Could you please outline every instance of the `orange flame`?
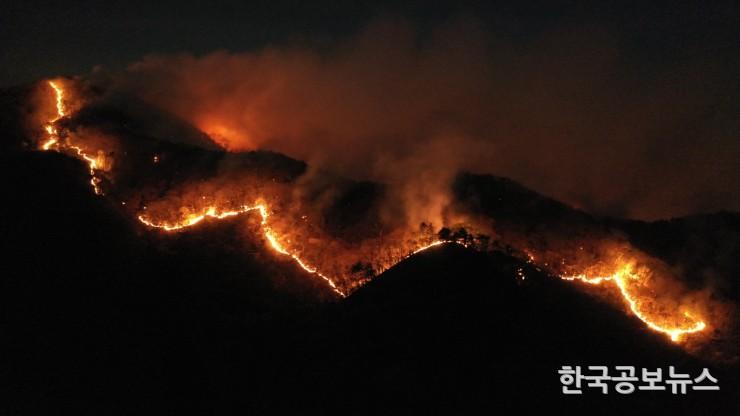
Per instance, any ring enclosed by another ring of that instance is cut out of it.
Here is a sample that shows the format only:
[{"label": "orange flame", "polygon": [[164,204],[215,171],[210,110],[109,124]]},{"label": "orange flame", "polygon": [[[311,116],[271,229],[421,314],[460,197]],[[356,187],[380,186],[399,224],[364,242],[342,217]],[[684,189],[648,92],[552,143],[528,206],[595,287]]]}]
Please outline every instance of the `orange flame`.
[{"label": "orange flame", "polygon": [[161,222],[155,222],[148,219],[143,215],[139,215],[138,219],[145,225],[167,231],[175,231],[190,227],[199,223],[207,218],[221,219],[238,215],[257,210],[261,216],[261,224],[265,238],[267,239],[273,249],[279,253],[290,257],[304,270],[309,273],[316,275],[323,279],[331,288],[334,292],[343,297],[346,297],[345,292],[338,288],[334,280],[318,271],[317,268],[310,266],[294,253],[292,253],[280,243],[280,238],[273,232],[268,223],[269,216],[267,207],[263,204],[258,204],[251,206],[242,206],[239,210],[225,211],[220,211],[214,206],[210,206],[201,214],[190,215],[182,221],[173,223]]},{"label": "orange flame", "polygon": [[[253,211],[259,211],[261,218],[261,225],[264,236],[272,249],[281,254],[292,258],[304,271],[318,276],[326,282],[334,292],[343,297],[348,295],[339,288],[335,280],[324,274],[301,258],[297,253],[293,252],[282,242],[283,238],[278,235],[269,225],[269,210],[265,204],[256,204],[251,206],[245,205],[238,209],[223,211],[214,206],[210,206],[198,214],[190,214],[180,221],[172,222],[160,222],[149,219],[143,214],[138,216],[139,221],[148,226],[170,232],[181,230],[195,225],[208,218],[217,219],[222,219]],[[453,242],[438,240],[417,248],[398,260],[399,262],[409,257],[436,246]]]},{"label": "orange flame", "polygon": [[679,342],[684,335],[703,331],[706,327],[706,322],[694,317],[692,313],[685,311],[683,313],[683,317],[678,319],[673,318],[671,323],[664,323],[653,317],[641,307],[643,302],[639,297],[630,290],[632,285],[636,283],[644,283],[645,277],[635,270],[632,264],[628,263],[611,275],[603,276],[589,277],[585,274],[581,274],[573,276],[561,276],[562,280],[575,281],[579,281],[593,285],[599,285],[605,282],[614,282],[624,300],[627,302],[632,313],[642,321],[650,328],[656,331],[666,334],[675,342]]},{"label": "orange flame", "polygon": [[58,142],[59,138],[59,134],[57,129],[55,126],[55,122],[66,116],[66,112],[64,102],[64,97],[63,90],[53,81],[48,81],[48,85],[54,90],[56,102],[56,116],[45,125],[45,129],[48,135],[47,141],[42,144],[42,150],[48,150]]},{"label": "orange flame", "polygon": [[99,185],[101,181],[96,175],[96,171],[101,168],[101,164],[97,157],[89,156],[81,147],[71,144],[68,139],[64,144],[60,142],[60,133],[55,123],[68,115],[65,100],[65,91],[59,83],[52,81],[48,81],[48,85],[54,90],[56,105],[56,115],[46,123],[45,128],[48,137],[45,142],[41,144],[41,149],[47,151],[56,148],[59,150],[65,150],[72,151],[77,154],[80,158],[87,162],[91,178],[90,183],[96,195],[102,195],[102,190]]},{"label": "orange flame", "polygon": [[[278,235],[269,225],[268,220],[269,216],[267,206],[263,204],[258,204],[251,206],[245,205],[236,210],[222,210],[215,206],[208,207],[199,214],[192,214],[180,221],[171,223],[154,221],[142,215],[138,216],[139,221],[148,226],[170,232],[193,226],[201,222],[207,218],[220,219],[231,217],[252,211],[259,211],[261,218],[261,226],[266,239],[274,250],[281,254],[292,258],[302,269],[311,274],[318,276],[328,284],[334,292],[341,296],[346,298],[346,293],[338,287],[334,280],[321,272],[315,267],[310,265],[282,243],[283,238]],[[48,81],[48,85],[54,90],[56,105],[56,115],[45,124],[47,138],[41,145],[41,150],[69,151],[88,164],[91,177],[91,184],[95,193],[101,196],[102,192],[99,186],[100,180],[96,175],[97,171],[102,168],[102,162],[97,158],[87,154],[82,147],[72,144],[68,137],[63,143],[56,122],[69,115],[65,99],[65,91],[60,83],[53,81]],[[418,248],[402,258],[406,258],[414,254],[443,243],[442,241],[436,241],[428,245]],[[159,156],[154,156],[154,163],[159,162]]]},{"label": "orange flame", "polygon": [[[584,274],[569,276],[561,276],[561,280],[578,281],[593,285],[599,285],[605,282],[614,282],[622,297],[629,306],[631,312],[651,329],[668,335],[675,342],[680,342],[685,335],[703,331],[707,326],[705,322],[694,317],[694,314],[687,311],[683,312],[682,318],[674,319],[673,325],[662,322],[643,309],[642,305],[643,301],[631,289],[632,282],[642,282],[646,279],[633,269],[632,264],[626,263],[616,272],[611,275],[591,277]],[[211,206],[207,208],[200,214],[192,214],[180,221],[172,223],[151,221],[141,214],[138,218],[141,222],[148,226],[169,231],[175,231],[196,225],[207,218],[221,219],[256,210],[260,212],[263,233],[272,248],[279,253],[290,257],[304,270],[320,277],[328,283],[335,292],[344,298],[347,294],[339,289],[334,280],[323,274],[315,267],[308,264],[295,253],[291,251],[281,242],[282,238],[278,236],[268,224],[269,215],[267,206],[263,204],[258,204],[251,206],[244,206],[240,209],[229,211],[219,211],[217,207]],[[465,244],[455,241],[437,240],[413,250],[378,272],[381,273],[401,261],[426,250],[444,244]],[[535,264],[533,255],[528,254],[528,263]]]},{"label": "orange flame", "polygon": [[[666,334],[675,342],[679,342],[685,335],[703,331],[708,326],[703,320],[696,318],[694,312],[684,311],[682,317],[665,322],[652,316],[643,306],[646,300],[634,293],[632,285],[643,284],[647,278],[633,267],[632,263],[624,263],[613,274],[591,277],[585,274],[569,276],[559,276],[565,281],[579,281],[592,285],[600,285],[606,282],[613,282],[633,314],[646,324],[650,329]],[[338,287],[335,280],[322,273],[315,267],[310,265],[282,242],[284,238],[278,235],[269,225],[269,210],[265,204],[258,203],[254,205],[245,205],[235,210],[223,210],[215,206],[209,206],[199,214],[192,214],[177,222],[155,221],[143,215],[138,216],[139,221],[148,226],[170,232],[176,231],[196,225],[208,218],[222,219],[257,210],[261,216],[261,226],[263,234],[273,250],[292,259],[305,271],[321,278],[341,297],[347,297],[346,293]],[[82,147],[72,144],[68,137],[63,143],[56,122],[69,115],[65,100],[65,91],[59,83],[49,80],[48,85],[54,90],[56,103],[56,115],[47,122],[44,127],[48,137],[39,147],[44,150],[68,151],[87,162],[91,177],[91,184],[96,194],[102,194],[99,184],[100,180],[95,174],[101,169],[103,164],[97,157],[89,156]],[[431,248],[448,243],[466,245],[458,241],[437,240],[409,251],[406,255],[383,267],[380,273],[407,258]],[[534,255],[527,253],[527,263],[536,264]],[[154,163],[159,162],[159,156],[154,156]]]}]

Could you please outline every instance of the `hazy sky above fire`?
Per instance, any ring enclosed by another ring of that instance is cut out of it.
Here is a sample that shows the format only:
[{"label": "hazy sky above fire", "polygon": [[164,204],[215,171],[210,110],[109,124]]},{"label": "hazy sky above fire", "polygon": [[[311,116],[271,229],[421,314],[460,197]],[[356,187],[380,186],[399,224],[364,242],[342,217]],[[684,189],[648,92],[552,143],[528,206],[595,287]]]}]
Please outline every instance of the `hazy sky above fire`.
[{"label": "hazy sky above fire", "polygon": [[3,86],[41,76],[89,73],[91,67],[102,63],[122,87],[190,121],[233,150],[260,148],[276,150],[346,175],[395,183],[401,197],[431,205],[445,203],[437,192],[459,168],[508,176],[537,190],[593,212],[642,218],[657,218],[725,208],[740,210],[740,96],[740,32],[736,26],[738,7],[730,2],[701,5],[580,7],[573,4],[494,2],[484,7],[468,4],[427,3],[334,5],[323,2],[305,6],[258,2],[247,5],[237,2],[205,7],[178,1],[177,7],[120,5],[36,7],[29,3],[10,6],[0,31],[9,47],[4,54],[11,64],[0,69]]}]

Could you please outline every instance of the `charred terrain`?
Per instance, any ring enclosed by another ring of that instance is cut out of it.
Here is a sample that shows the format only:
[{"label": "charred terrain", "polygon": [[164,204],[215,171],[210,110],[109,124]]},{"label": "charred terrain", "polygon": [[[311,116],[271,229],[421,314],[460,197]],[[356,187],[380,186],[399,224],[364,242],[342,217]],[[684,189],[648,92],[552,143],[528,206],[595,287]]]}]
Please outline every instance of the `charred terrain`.
[{"label": "charred terrain", "polygon": [[[27,122],[53,101],[53,91],[43,83],[2,92],[0,181],[5,199],[0,217],[3,271],[0,283],[3,337],[0,373],[7,393],[1,409],[3,414],[145,414],[312,413],[365,414],[432,411],[445,412],[589,410],[607,413],[737,414],[739,404],[737,303],[740,299],[740,214],[727,212],[649,222],[594,217],[498,176],[459,172],[451,186],[447,223],[402,225],[385,220],[386,185],[313,171],[307,163],[268,151],[228,153],[187,123],[126,98],[126,111],[110,96],[46,118],[47,128]],[[631,365],[649,368],[675,366],[694,375],[707,366],[722,386],[720,392],[692,392],[681,398],[662,391],[623,396],[588,390],[580,397],[563,396],[557,370],[564,365]],[[642,266],[671,277],[651,292],[659,301],[647,300],[624,279]],[[28,105],[40,90],[47,100]]]}]

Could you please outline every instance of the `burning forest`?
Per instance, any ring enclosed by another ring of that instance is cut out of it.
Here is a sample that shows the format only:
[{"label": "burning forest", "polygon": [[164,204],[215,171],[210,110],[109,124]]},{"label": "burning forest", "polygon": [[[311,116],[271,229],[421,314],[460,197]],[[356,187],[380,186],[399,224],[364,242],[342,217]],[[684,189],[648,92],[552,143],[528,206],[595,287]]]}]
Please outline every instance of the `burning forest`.
[{"label": "burning forest", "polygon": [[[11,64],[1,71],[16,86],[0,89],[0,186],[9,202],[0,206],[0,234],[5,263],[0,293],[7,324],[0,373],[14,399],[0,407],[1,414],[89,413],[94,414],[385,414],[579,411],[621,415],[636,408],[649,412],[733,414],[737,404],[740,328],[740,206],[735,86],[738,72],[729,34],[738,30],[729,7],[709,6],[710,11],[593,9],[491,10],[459,5],[460,14],[434,3],[389,14],[349,4],[338,21],[315,11],[273,13],[275,6],[230,4],[215,17],[180,2],[150,21],[127,9],[125,20],[93,19],[79,27],[74,23],[106,12],[97,7],[8,8],[8,16],[29,16],[38,32],[26,40],[4,33],[9,42],[34,44],[9,56],[44,66],[20,75]],[[318,19],[325,29],[295,30],[303,19]],[[68,45],[85,38],[92,55]],[[197,31],[201,19],[221,23]]]},{"label": "burning forest", "polygon": [[[345,188],[355,186],[323,172],[313,173],[301,165],[292,169],[273,165],[274,172],[262,171],[259,161],[249,161],[250,155],[233,161],[232,171],[212,173],[206,177],[182,180],[172,178],[162,187],[157,171],[166,169],[176,154],[156,149],[155,143],[149,143],[136,150],[123,150],[132,145],[113,132],[97,132],[76,119],[78,112],[84,113],[86,104],[95,107],[94,98],[86,98],[73,80],[52,80],[38,87],[39,93],[46,93],[51,116],[39,127],[42,132],[37,144],[39,151],[57,151],[79,159],[89,167],[91,189],[94,194],[115,199],[122,208],[152,232],[175,233],[209,222],[235,217],[257,217],[258,232],[272,251],[293,260],[306,274],[322,280],[338,297],[344,297],[404,259],[441,244],[456,244],[480,251],[513,250],[527,263],[565,281],[601,287],[617,300],[614,305],[642,321],[647,329],[662,333],[674,342],[698,345],[713,338],[713,331],[726,329],[726,306],[701,290],[691,291],[660,261],[631,246],[624,238],[600,229],[592,224],[576,224],[586,236],[568,238],[545,229],[532,242],[530,233],[514,230],[506,223],[500,230],[496,225],[498,217],[488,218],[462,201],[450,202],[436,223],[430,218],[417,224],[383,221],[380,204],[393,204],[392,197],[378,192],[377,200],[356,207],[362,210],[359,221],[364,228],[359,238],[331,232],[324,217],[331,212],[323,200],[334,198]],[[146,178],[136,178],[127,165],[149,164]],[[440,199],[451,200],[446,194]],[[132,188],[131,182],[141,184]]]}]

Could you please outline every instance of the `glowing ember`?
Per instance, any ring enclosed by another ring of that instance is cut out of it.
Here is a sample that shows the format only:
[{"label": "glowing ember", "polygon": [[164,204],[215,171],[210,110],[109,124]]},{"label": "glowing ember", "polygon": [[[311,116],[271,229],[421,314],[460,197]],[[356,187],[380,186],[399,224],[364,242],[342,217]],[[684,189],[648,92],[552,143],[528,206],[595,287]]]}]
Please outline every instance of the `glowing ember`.
[{"label": "glowing ember", "polygon": [[703,331],[706,327],[705,322],[696,318],[689,312],[684,311],[681,317],[663,318],[657,317],[644,309],[643,305],[647,301],[639,297],[631,287],[637,284],[644,284],[645,277],[635,270],[632,264],[627,263],[612,275],[589,277],[584,274],[572,276],[561,276],[562,280],[579,281],[593,285],[599,285],[605,282],[614,282],[633,314],[646,324],[650,329],[669,335],[672,341],[676,342],[680,341],[683,335]]},{"label": "glowing ember", "polygon": [[427,245],[421,247],[415,250],[405,257],[407,258],[414,255],[431,248],[434,247],[438,246],[442,244],[451,243],[455,243],[452,241],[437,240]]},{"label": "glowing ember", "polygon": [[[224,210],[214,206],[208,207],[199,214],[192,214],[181,220],[173,223],[154,221],[142,214],[137,217],[144,225],[170,232],[193,226],[208,218],[217,219],[222,219],[253,211],[259,211],[261,218],[261,226],[265,237],[272,249],[283,255],[291,257],[302,269],[321,278],[340,296],[345,297],[346,293],[339,288],[333,279],[322,273],[315,267],[311,266],[283,243],[283,238],[270,227],[268,221],[269,216],[267,207],[263,204],[258,204],[251,206],[245,205],[236,210]],[[105,161],[98,157],[91,156],[80,146],[72,144],[69,137],[62,138],[57,122],[70,114],[66,104],[65,91],[61,83],[48,80],[48,84],[54,92],[56,107],[56,113],[44,126],[47,136],[40,146],[41,150],[55,150],[69,153],[86,162],[89,168],[91,178],[90,182],[96,194],[101,195],[102,191],[99,185],[101,180],[96,173],[103,168]],[[441,241],[436,241],[412,251],[400,260],[430,248],[445,243]],[[158,163],[160,159],[159,155],[154,155],[152,159],[153,163]]]},{"label": "glowing ember", "polygon": [[[678,342],[686,335],[703,331],[708,326],[691,311],[681,311],[680,316],[666,316],[665,309],[656,308],[655,296],[642,293],[648,280],[649,271],[645,272],[636,270],[632,262],[621,262],[614,272],[610,271],[602,275],[592,276],[581,274],[569,276],[561,276],[562,280],[577,281],[592,285],[614,283],[632,313],[645,323],[651,329],[668,335],[673,341]],[[196,214],[190,214],[175,222],[159,221],[143,214],[138,216],[139,221],[148,226],[168,232],[173,232],[197,225],[207,219],[223,219],[258,210],[261,217],[260,227],[271,248],[282,255],[290,257],[294,261],[304,270],[323,279],[338,296],[346,297],[346,293],[337,284],[337,280],[329,277],[300,257],[298,252],[289,246],[290,240],[276,232],[269,224],[269,209],[263,202],[252,205],[243,205],[237,209],[226,209],[215,206],[208,206]],[[90,182],[96,194],[102,194],[99,184],[102,180],[96,175],[105,167],[105,157],[101,154],[96,157],[90,155],[81,146],[73,144],[67,134],[63,137],[57,122],[70,114],[65,101],[65,91],[60,83],[49,80],[48,84],[54,92],[56,104],[56,114],[43,125],[47,136],[40,146],[41,150],[55,150],[69,153],[87,163],[91,178]],[[404,259],[434,247],[448,243],[458,244],[467,247],[466,243],[459,241],[437,240],[430,242],[428,240],[417,247],[407,247],[407,254],[394,257],[377,268],[374,274],[381,273]],[[538,270],[542,271],[537,265],[533,254],[526,252],[526,262],[532,264]],[[343,287],[347,290],[351,290],[367,281],[368,278]],[[525,280],[524,272],[521,268],[516,272],[520,279]],[[154,155],[152,159],[153,163],[160,163],[160,155]],[[548,267],[548,263],[544,263],[541,267]]]},{"label": "glowing ember", "polygon": [[230,217],[254,210],[259,209],[259,206],[251,207],[244,206],[241,210],[218,212],[216,207],[209,207],[201,215],[191,215],[182,221],[174,223],[160,222],[154,222],[146,219],[143,215],[139,215],[138,219],[143,223],[148,226],[162,229],[166,231],[175,231],[195,225],[207,218],[221,219]]},{"label": "glowing ember", "polygon": [[[315,267],[310,265],[293,252],[282,242],[283,238],[278,235],[269,225],[269,210],[265,204],[256,204],[251,206],[245,205],[239,209],[223,211],[214,206],[208,207],[199,214],[192,214],[177,222],[153,221],[143,214],[138,216],[139,221],[148,226],[170,232],[181,230],[196,225],[207,218],[216,219],[221,219],[238,215],[252,211],[259,211],[261,218],[261,225],[263,233],[271,248],[283,255],[291,257],[302,269],[323,279],[332,289],[336,293],[343,297],[347,296],[345,292],[338,287],[335,280],[322,273]],[[450,242],[446,241],[435,241],[410,252],[397,261],[400,261],[425,250]],[[388,268],[393,266],[389,264]]]},{"label": "glowing ember", "polygon": [[177,231],[197,224],[207,218],[220,219],[231,217],[244,213],[252,211],[259,211],[261,218],[261,225],[264,235],[274,250],[281,254],[291,257],[301,268],[307,272],[318,276],[328,283],[334,292],[343,297],[347,297],[345,293],[339,289],[333,280],[320,272],[314,267],[307,264],[299,257],[294,253],[292,253],[280,243],[280,239],[269,226],[268,221],[269,216],[267,207],[262,204],[257,204],[253,206],[242,206],[239,210],[225,211],[220,211],[214,206],[209,207],[201,214],[195,215],[191,215],[179,222],[174,223],[160,222],[156,222],[149,220],[143,215],[139,215],[138,219],[143,223],[148,226],[162,229],[166,231]]},{"label": "glowing ember", "polygon": [[69,138],[63,143],[61,140],[60,133],[56,125],[57,122],[68,115],[65,100],[64,91],[62,87],[59,83],[49,80],[48,85],[54,90],[56,105],[56,115],[46,123],[45,130],[47,134],[47,138],[41,145],[42,150],[47,151],[55,148],[60,151],[72,151],[83,160],[87,162],[91,178],[90,183],[96,195],[102,195],[102,190],[99,186],[101,180],[96,175],[96,171],[101,168],[102,163],[95,157],[89,155],[80,147],[70,143]]},{"label": "glowing ember", "polygon": [[45,129],[48,135],[48,139],[42,145],[42,150],[48,150],[59,141],[59,133],[55,126],[56,121],[66,116],[66,112],[64,102],[63,90],[53,81],[49,81],[48,84],[55,92],[56,106],[57,111],[55,117],[46,124]]}]

